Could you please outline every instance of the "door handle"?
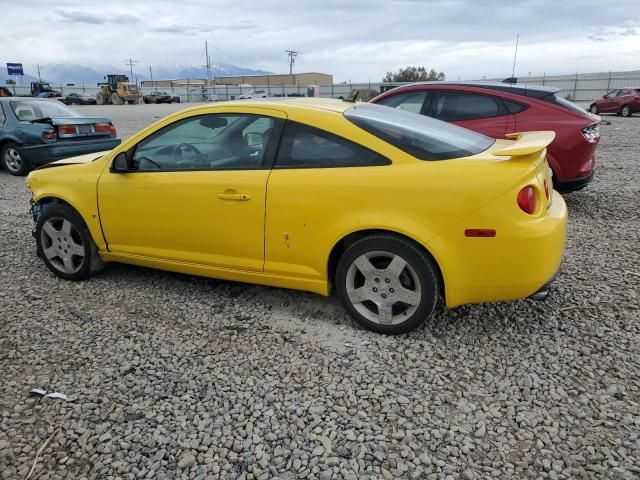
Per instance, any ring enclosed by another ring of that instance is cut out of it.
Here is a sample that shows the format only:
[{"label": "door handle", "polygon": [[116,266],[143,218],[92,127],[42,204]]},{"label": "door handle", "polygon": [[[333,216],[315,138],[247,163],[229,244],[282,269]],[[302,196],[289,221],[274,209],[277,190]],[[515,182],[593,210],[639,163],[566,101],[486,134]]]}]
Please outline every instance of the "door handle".
[{"label": "door handle", "polygon": [[238,193],[220,193],[217,197],[223,200],[236,201],[247,201],[251,198],[248,194]]}]

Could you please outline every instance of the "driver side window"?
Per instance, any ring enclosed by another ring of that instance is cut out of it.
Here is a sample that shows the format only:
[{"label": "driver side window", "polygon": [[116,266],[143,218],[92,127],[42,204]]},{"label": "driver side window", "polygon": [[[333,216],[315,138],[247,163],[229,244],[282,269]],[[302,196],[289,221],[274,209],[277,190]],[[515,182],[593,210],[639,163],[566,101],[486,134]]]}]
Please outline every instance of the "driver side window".
[{"label": "driver side window", "polygon": [[274,137],[278,131],[274,127],[282,121],[271,117],[245,114],[210,114],[196,116],[177,121],[146,138],[137,145],[132,160],[132,170],[137,171],[176,171],[238,169],[258,169],[270,167],[273,153],[270,147],[275,145]]}]

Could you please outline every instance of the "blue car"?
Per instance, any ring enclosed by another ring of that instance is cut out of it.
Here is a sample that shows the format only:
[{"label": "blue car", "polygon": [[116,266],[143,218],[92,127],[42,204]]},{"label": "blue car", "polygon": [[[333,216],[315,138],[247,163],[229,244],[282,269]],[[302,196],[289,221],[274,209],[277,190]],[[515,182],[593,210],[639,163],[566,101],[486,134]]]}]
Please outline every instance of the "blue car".
[{"label": "blue car", "polygon": [[30,170],[50,162],[73,156],[111,150],[120,144],[121,140],[117,137],[115,128],[109,117],[85,117],[56,100],[20,97],[0,97],[0,163],[11,175],[26,175]]}]

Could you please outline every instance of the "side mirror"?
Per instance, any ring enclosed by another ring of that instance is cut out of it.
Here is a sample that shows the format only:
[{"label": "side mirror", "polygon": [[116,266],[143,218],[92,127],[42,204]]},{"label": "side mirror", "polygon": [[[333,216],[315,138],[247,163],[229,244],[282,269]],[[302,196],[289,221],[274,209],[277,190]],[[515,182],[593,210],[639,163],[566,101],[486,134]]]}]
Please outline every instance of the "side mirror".
[{"label": "side mirror", "polygon": [[111,172],[116,173],[125,173],[129,171],[128,161],[126,152],[121,152],[113,160],[111,168]]}]

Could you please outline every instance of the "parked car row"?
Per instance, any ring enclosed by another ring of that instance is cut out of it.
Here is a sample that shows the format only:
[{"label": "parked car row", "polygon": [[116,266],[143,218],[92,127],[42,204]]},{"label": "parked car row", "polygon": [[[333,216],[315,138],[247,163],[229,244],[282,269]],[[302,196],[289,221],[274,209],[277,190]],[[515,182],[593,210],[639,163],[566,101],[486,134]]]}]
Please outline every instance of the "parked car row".
[{"label": "parked car row", "polygon": [[[547,297],[564,252],[567,212],[563,199],[553,187],[567,192],[583,188],[593,176],[600,118],[559,97],[555,88],[430,81],[389,90],[368,103],[321,99],[255,99],[209,104],[175,113],[120,144],[110,119],[82,117],[56,101],[0,98],[3,115],[2,159],[6,169],[20,175],[34,166],[44,164],[26,179],[32,194],[36,247],[46,266],[59,277],[75,281],[92,276],[108,262],[121,262],[203,276],[337,295],[348,313],[363,327],[394,335],[412,330],[431,318],[439,298],[448,307],[471,303]],[[30,133],[29,146],[18,144],[19,133]],[[88,153],[50,163],[56,158]]]}]

